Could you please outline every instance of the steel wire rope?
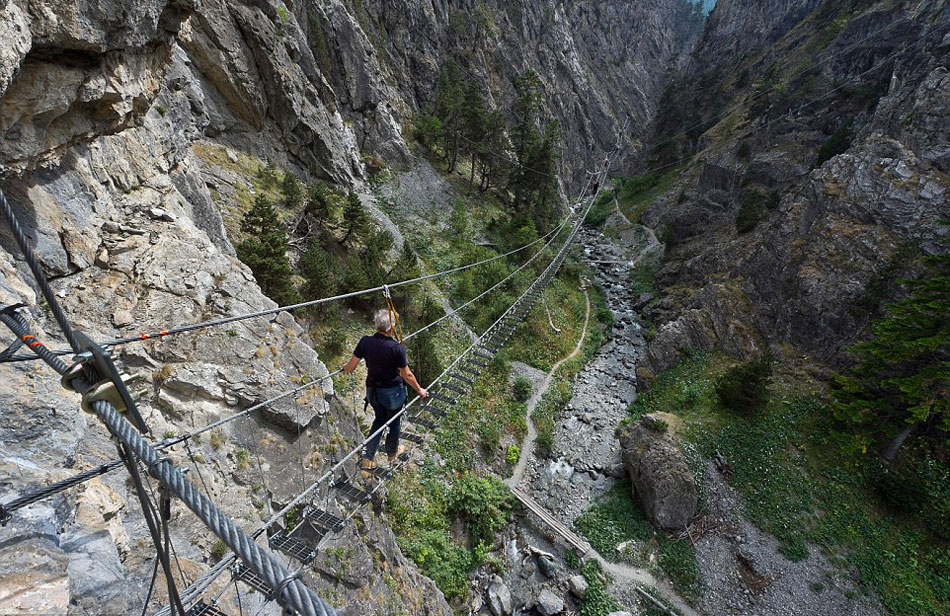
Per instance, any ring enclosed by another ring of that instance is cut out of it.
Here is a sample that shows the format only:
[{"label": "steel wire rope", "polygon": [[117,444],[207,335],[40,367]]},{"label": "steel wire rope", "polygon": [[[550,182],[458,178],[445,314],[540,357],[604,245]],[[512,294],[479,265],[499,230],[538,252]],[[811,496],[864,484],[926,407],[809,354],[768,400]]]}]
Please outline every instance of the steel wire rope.
[{"label": "steel wire rope", "polygon": [[[276,314],[282,312],[289,312],[308,307],[352,298],[383,291],[387,288],[392,289],[450,275],[491,263],[518,253],[543,241],[555,231],[553,230],[531,242],[502,254],[449,269],[424,275],[410,279],[336,295],[249,313],[218,318],[201,322],[132,336],[113,339],[100,343],[104,347],[112,347],[137,342],[159,339],[174,335]],[[16,355],[0,362],[10,363],[36,359],[32,356]],[[51,350],[54,355],[67,355],[73,352],[65,349]]]},{"label": "steel wire rope", "polygon": [[[220,419],[188,433],[164,439],[155,445],[157,450],[163,451],[181,443],[186,443],[195,437],[237,420],[283,399],[319,385],[329,379],[342,373],[342,369],[338,369],[325,375],[263,401],[231,415]],[[119,459],[106,463],[12,500],[0,506],[6,515],[49,496],[80,484],[93,478],[105,474],[123,465]],[[405,337],[409,339],[450,317],[457,316],[459,312],[475,302],[470,300],[464,304],[450,311],[433,322]],[[193,453],[189,449],[188,454],[196,469],[202,484],[210,497],[210,492]],[[553,235],[548,242],[525,263],[530,263],[548,247],[557,236]],[[556,228],[553,232],[560,232],[571,218],[565,218],[560,227]],[[484,297],[488,292],[484,292],[474,299]],[[527,265],[522,265],[514,273],[522,270]],[[501,285],[497,284],[491,290]]]}]

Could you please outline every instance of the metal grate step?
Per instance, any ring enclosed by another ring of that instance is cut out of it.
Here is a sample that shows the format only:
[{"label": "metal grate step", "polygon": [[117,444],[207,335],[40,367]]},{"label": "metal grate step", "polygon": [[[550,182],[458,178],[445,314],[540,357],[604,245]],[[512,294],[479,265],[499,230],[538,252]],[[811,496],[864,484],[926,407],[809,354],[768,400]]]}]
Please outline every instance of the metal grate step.
[{"label": "metal grate step", "polygon": [[405,432],[401,432],[401,439],[409,441],[418,444],[423,444],[424,440],[422,437],[416,434]]},{"label": "metal grate step", "polygon": [[186,611],[186,616],[228,616],[215,606],[214,602],[208,605],[204,600],[199,598],[197,602],[190,608]]},{"label": "metal grate step", "polygon": [[441,401],[446,403],[450,405],[454,405],[456,403],[456,399],[451,398],[447,396],[443,395],[439,392],[430,392],[429,397],[435,400]]},{"label": "metal grate step", "polygon": [[448,411],[434,404],[431,403],[422,408],[428,411],[433,415],[437,417],[442,418],[447,415]]},{"label": "metal grate step", "polygon": [[431,430],[436,427],[435,423],[424,419],[416,415],[408,416],[408,421],[414,424],[420,425],[429,430]]},{"label": "metal grate step", "polygon": [[456,372],[451,374],[451,377],[457,380],[470,386],[474,386],[474,380],[467,377],[463,376],[459,373]]},{"label": "metal grate step", "polygon": [[[489,361],[493,359],[494,355],[486,350],[478,349],[473,350],[473,354],[484,359],[489,360]],[[486,367],[489,364],[485,364]]]},{"label": "metal grate step", "polygon": [[344,478],[340,478],[333,483],[332,487],[340,491],[343,496],[359,504],[367,502],[371,499],[371,495],[369,493],[354,486],[345,479]]},{"label": "metal grate step", "polygon": [[269,543],[270,547],[296,559],[306,566],[316,558],[317,551],[315,547],[300,540],[294,537],[286,535],[286,531],[282,530],[269,537]]},{"label": "metal grate step", "polygon": [[465,360],[467,364],[483,369],[488,367],[490,363],[486,362],[480,361],[471,357],[470,357]]},{"label": "metal grate step", "polygon": [[468,363],[462,363],[458,365],[459,370],[467,373],[477,378],[481,374],[479,370],[472,368]]},{"label": "metal grate step", "polygon": [[273,591],[264,579],[251,570],[245,563],[241,562],[236,566],[234,574],[235,578],[265,595],[268,599],[273,595]]},{"label": "metal grate step", "polygon": [[345,523],[342,519],[319,508],[311,507],[305,511],[304,517],[316,527],[327,532],[337,531],[343,527]]},{"label": "metal grate step", "polygon": [[[389,479],[393,473],[393,469],[376,466],[371,472],[378,478],[382,480]],[[406,454],[402,454],[405,456]]]},{"label": "metal grate step", "polygon": [[443,389],[447,389],[455,392],[463,396],[467,394],[466,390],[459,386],[453,383],[448,382],[444,382],[439,386]]}]

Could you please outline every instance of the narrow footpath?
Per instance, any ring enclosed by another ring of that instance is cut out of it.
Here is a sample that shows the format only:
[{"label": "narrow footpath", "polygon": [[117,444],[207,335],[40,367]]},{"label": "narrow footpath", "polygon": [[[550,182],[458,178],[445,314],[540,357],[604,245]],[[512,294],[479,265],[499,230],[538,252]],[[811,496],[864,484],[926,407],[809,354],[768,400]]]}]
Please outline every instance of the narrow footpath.
[{"label": "narrow footpath", "polygon": [[574,358],[581,352],[589,324],[590,310],[590,299],[587,289],[583,288],[585,299],[585,316],[581,335],[575,347],[571,353],[557,361],[546,375],[527,402],[527,433],[521,444],[521,455],[511,476],[504,483],[510,487],[519,487],[529,460],[532,458],[537,437],[537,431],[531,418],[536,407],[547,391],[559,368],[566,362]]}]

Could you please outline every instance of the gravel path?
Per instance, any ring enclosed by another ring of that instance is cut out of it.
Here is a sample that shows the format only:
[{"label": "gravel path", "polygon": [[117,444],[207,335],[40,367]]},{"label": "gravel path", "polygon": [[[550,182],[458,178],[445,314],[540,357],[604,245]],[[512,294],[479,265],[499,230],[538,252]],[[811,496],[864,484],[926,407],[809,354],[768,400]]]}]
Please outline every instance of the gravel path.
[{"label": "gravel path", "polygon": [[521,444],[521,455],[512,475],[504,482],[510,487],[516,487],[520,486],[528,461],[532,459],[537,436],[537,432],[531,417],[533,412],[549,387],[558,369],[567,361],[577,356],[581,351],[586,335],[589,322],[590,310],[590,296],[584,287],[585,303],[585,316],[581,335],[575,347],[571,353],[557,361],[543,379],[540,385],[535,387],[532,395],[527,402],[527,433]]}]

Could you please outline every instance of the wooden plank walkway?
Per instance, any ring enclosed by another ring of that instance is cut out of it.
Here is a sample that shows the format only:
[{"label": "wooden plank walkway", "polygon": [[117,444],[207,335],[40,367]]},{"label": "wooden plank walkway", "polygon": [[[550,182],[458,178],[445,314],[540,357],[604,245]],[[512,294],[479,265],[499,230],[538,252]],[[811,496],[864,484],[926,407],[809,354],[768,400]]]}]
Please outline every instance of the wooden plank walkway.
[{"label": "wooden plank walkway", "polygon": [[556,519],[543,507],[539,503],[518,487],[512,487],[511,491],[526,509],[533,514],[558,535],[564,539],[570,546],[578,552],[578,556],[582,558],[588,554],[593,549],[587,542]]}]

